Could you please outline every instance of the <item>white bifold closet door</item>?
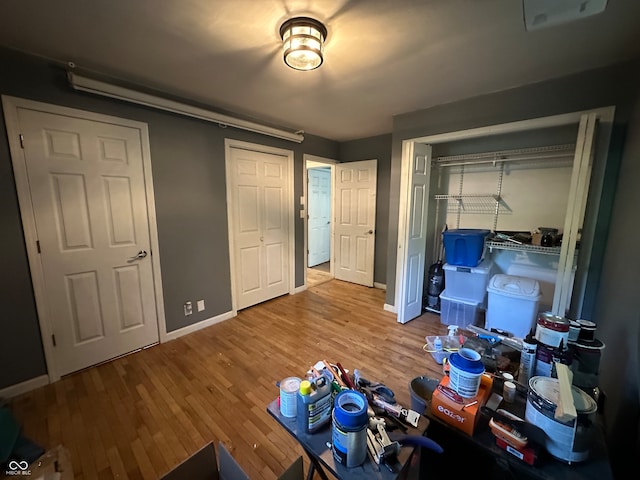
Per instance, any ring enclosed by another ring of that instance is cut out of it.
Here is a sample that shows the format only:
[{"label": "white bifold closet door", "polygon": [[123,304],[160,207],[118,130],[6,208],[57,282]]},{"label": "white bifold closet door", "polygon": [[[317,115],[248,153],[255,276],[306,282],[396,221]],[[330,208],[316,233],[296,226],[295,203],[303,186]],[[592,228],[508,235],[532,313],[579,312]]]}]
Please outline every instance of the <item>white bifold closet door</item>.
[{"label": "white bifold closet door", "polygon": [[255,151],[232,147],[230,151],[230,155],[228,187],[231,195],[230,216],[230,223],[234,263],[235,303],[238,310],[289,293],[290,278],[289,251],[289,209],[287,205],[289,169],[288,157],[282,155]]}]

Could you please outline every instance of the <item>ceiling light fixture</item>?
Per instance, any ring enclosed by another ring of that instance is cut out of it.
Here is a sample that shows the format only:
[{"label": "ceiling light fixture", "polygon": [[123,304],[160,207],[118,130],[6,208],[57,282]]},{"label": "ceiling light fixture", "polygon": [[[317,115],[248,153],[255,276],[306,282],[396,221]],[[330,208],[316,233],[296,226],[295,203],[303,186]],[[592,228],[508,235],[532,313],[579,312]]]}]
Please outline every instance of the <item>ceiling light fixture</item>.
[{"label": "ceiling light fixture", "polygon": [[324,44],[327,34],[327,29],[322,23],[314,19],[307,17],[295,17],[284,22],[280,28],[280,33],[283,43],[284,62],[293,69],[305,71],[316,69],[323,63]]}]

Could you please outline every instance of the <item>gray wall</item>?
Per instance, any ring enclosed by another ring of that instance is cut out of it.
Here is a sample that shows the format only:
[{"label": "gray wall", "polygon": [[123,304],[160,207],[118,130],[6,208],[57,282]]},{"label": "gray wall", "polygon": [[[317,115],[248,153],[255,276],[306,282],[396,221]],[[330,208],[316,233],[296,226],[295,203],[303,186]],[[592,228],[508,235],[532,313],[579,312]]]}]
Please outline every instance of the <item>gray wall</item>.
[{"label": "gray wall", "polygon": [[374,272],[374,282],[386,285],[387,273],[387,257],[389,206],[389,186],[391,167],[391,134],[372,137],[340,143],[339,156],[341,162],[377,159],[377,186],[376,209],[376,226]]},{"label": "gray wall", "polygon": [[[231,304],[225,175],[224,138],[230,138],[294,151],[295,199],[302,195],[303,157],[304,153],[333,158],[338,158],[338,143],[308,134],[302,145],[232,128],[223,129],[214,124],[73,91],[67,84],[64,70],[39,59],[0,48],[0,93],[144,122],[149,125],[149,130],[167,330],[171,331],[229,311]],[[0,321],[0,389],[46,373],[33,292],[3,116],[0,121],[0,213],[2,232],[0,239],[0,265],[2,269],[0,299],[3,314]],[[295,230],[296,258],[296,286],[302,285],[304,276],[303,251],[304,238],[303,220],[296,217]],[[182,308],[184,301],[204,299],[207,309],[185,318]]]},{"label": "gray wall", "polygon": [[620,170],[608,238],[608,245],[601,277],[601,285],[597,295],[594,319],[598,325],[597,336],[606,344],[601,363],[601,386],[608,396],[605,402],[610,446],[609,452],[618,474],[617,478],[623,478],[624,464],[636,464],[640,450],[640,311],[638,307],[638,294],[640,282],[640,256],[638,242],[640,235],[640,225],[638,211],[640,204],[640,190],[638,186],[640,179],[640,100],[636,100],[633,114],[628,126],[624,152],[624,159]]},{"label": "gray wall", "polygon": [[[593,258],[589,274],[600,281],[588,285],[586,301],[594,308],[593,320],[598,324],[597,337],[606,344],[601,364],[600,381],[606,398],[605,407],[609,450],[614,468],[621,477],[625,458],[630,459],[638,452],[639,414],[639,386],[640,339],[637,297],[640,267],[640,255],[637,244],[639,231],[637,210],[640,203],[638,184],[640,177],[640,107],[636,106],[640,90],[640,59],[571,76],[469,99],[395,117],[392,135],[392,163],[390,193],[387,271],[387,303],[394,304],[401,154],[402,141],[406,139],[613,105],[616,111],[594,244],[594,249],[600,249],[600,256]],[[626,146],[622,145],[626,131]]]}]

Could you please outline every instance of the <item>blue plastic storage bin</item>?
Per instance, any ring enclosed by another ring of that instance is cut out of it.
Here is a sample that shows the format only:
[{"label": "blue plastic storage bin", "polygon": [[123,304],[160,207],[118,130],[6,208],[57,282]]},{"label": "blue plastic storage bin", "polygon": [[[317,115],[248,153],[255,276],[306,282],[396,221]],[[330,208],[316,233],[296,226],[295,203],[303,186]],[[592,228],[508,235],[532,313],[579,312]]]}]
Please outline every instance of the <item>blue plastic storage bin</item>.
[{"label": "blue plastic storage bin", "polygon": [[449,265],[472,267],[476,267],[482,259],[484,248],[485,237],[491,232],[485,229],[454,229],[443,232],[445,255],[446,260]]}]

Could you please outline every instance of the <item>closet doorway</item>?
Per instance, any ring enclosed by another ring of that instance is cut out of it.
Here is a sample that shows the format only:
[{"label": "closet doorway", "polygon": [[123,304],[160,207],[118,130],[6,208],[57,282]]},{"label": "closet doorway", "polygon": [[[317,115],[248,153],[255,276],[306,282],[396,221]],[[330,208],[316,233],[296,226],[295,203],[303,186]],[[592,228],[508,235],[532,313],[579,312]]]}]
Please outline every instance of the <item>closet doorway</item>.
[{"label": "closet doorway", "polygon": [[[399,205],[398,254],[396,261],[395,308],[400,323],[405,323],[420,314],[423,285],[426,248],[429,238],[434,238],[437,233],[432,227],[434,211],[429,201],[433,193],[431,183],[432,145],[448,142],[489,137],[497,135],[575,125],[577,133],[564,227],[564,238],[559,252],[552,311],[556,314],[564,315],[563,306],[570,303],[580,319],[592,251],[604,170],[614,111],[613,106],[584,112],[578,112],[441,134],[407,140],[403,141],[403,151],[400,199],[407,199]],[[577,240],[581,236],[580,249],[574,284],[573,277],[573,263]],[[499,191],[490,195],[494,200],[496,216],[501,206],[503,196]],[[442,195],[463,202],[469,200],[466,195],[450,195]],[[472,197],[488,197],[473,193]],[[590,208],[586,208],[588,196],[590,201]],[[499,157],[494,162],[499,163],[504,160]]]}]

